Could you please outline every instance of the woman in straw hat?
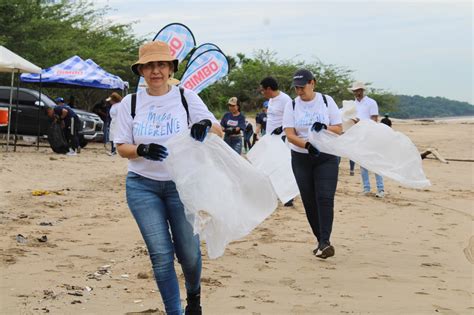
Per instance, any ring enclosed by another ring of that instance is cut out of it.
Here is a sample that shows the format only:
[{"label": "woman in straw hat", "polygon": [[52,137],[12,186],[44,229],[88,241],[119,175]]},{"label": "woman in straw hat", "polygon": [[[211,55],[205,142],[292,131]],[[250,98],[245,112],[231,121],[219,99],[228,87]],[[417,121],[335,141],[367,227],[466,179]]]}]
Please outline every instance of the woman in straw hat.
[{"label": "woman in straw hat", "polygon": [[184,207],[180,199],[175,185],[162,162],[169,155],[164,144],[167,140],[186,131],[197,141],[203,141],[209,130],[220,136],[222,132],[219,123],[197,94],[190,90],[184,89],[184,96],[188,104],[189,116],[181,101],[181,96],[179,88],[170,84],[169,80],[178,68],[178,60],[171,55],[169,46],[165,42],[155,41],[140,46],[139,59],[132,67],[133,72],[144,77],[147,87],[137,92],[135,117],[131,115],[132,95],[127,95],[120,104],[117,117],[117,127],[114,139],[119,155],[129,159],[126,186],[127,202],[147,246],[155,277],[167,314],[182,314],[179,286],[174,267],[175,254],[183,271],[187,296],[187,305],[184,314],[201,314],[200,297],[201,261],[200,242],[198,236],[193,234],[193,228],[185,217]]},{"label": "woman in straw hat", "polygon": [[325,259],[334,255],[336,251],[330,242],[334,213],[334,198],[337,185],[339,161],[338,157],[321,152],[308,141],[309,132],[320,132],[323,128],[338,134],[342,133],[342,121],[340,112],[332,97],[315,92],[316,82],[314,75],[308,69],[300,69],[293,75],[293,86],[298,97],[292,102],[286,103],[283,119],[283,125],[291,150],[292,167],[309,223],[318,243],[313,252],[318,258]]}]

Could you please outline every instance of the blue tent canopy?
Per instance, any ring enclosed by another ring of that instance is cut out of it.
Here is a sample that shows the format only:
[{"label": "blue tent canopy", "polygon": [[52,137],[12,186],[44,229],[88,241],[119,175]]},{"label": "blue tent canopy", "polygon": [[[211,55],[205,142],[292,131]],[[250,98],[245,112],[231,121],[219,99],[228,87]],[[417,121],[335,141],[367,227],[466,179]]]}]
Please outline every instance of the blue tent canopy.
[{"label": "blue tent canopy", "polygon": [[[91,60],[85,61],[78,56],[74,56],[59,64],[43,70],[41,74],[41,82],[43,86],[71,86],[69,85],[84,87],[104,89],[119,89],[123,90],[127,85],[122,79],[105,71]],[[21,82],[40,83],[40,74],[23,74],[20,77]]]}]

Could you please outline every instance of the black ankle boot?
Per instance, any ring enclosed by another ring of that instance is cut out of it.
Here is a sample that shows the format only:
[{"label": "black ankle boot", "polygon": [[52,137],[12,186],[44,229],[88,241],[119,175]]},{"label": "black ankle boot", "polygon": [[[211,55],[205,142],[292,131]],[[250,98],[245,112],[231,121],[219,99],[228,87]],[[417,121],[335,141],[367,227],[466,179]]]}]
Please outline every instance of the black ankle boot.
[{"label": "black ankle boot", "polygon": [[186,299],[187,301],[187,305],[185,309],[185,315],[202,315],[202,311],[200,303],[200,288],[197,293],[190,295],[188,295]]}]

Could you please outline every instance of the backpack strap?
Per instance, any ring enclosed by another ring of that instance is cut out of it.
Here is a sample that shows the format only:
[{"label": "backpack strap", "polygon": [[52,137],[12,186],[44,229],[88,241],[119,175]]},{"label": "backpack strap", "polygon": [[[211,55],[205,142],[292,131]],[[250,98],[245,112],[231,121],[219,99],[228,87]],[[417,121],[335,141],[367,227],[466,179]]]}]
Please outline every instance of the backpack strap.
[{"label": "backpack strap", "polygon": [[187,101],[184,95],[184,89],[183,87],[179,87],[181,98],[181,100],[182,104],[186,111],[187,117],[188,126],[190,123],[190,117],[188,105]]},{"label": "backpack strap", "polygon": [[[190,121],[190,117],[188,105],[187,101],[184,95],[184,89],[183,87],[179,87],[181,98],[181,100],[182,104],[186,111],[187,117],[187,121],[189,126]],[[133,120],[136,115],[136,97],[137,97],[136,93],[132,93],[131,95],[132,99],[131,100],[131,114]]]},{"label": "backpack strap", "polygon": [[132,120],[133,120],[136,114],[136,93],[132,93],[131,106],[131,112]]},{"label": "backpack strap", "polygon": [[323,100],[326,106],[327,108],[328,106],[328,104],[327,99],[325,94],[322,94]]},{"label": "backpack strap", "polygon": [[[326,107],[328,107],[328,104],[327,99],[325,94],[321,94],[323,98],[324,104],[325,102]],[[295,101],[293,98],[292,103],[293,111],[295,108]]]}]

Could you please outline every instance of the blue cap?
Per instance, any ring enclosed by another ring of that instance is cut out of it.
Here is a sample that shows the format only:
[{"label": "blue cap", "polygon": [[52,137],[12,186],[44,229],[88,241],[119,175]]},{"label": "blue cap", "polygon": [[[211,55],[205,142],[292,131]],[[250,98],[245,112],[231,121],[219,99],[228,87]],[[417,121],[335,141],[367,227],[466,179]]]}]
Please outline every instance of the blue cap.
[{"label": "blue cap", "polygon": [[263,106],[264,108],[268,108],[268,105],[269,101],[267,100],[263,102]]},{"label": "blue cap", "polygon": [[64,98],[62,97],[57,97],[55,100],[56,103],[60,102],[64,102]]}]

